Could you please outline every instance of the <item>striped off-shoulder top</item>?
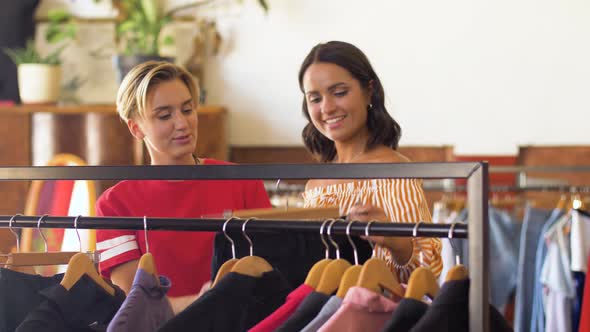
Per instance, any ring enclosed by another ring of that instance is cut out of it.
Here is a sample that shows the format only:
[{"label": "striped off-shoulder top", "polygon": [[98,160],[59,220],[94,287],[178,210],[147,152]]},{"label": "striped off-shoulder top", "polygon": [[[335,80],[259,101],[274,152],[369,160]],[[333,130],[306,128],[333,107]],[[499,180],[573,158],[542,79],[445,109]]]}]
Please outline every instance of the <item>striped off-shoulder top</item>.
[{"label": "striped off-shoulder top", "polygon": [[[432,222],[431,217],[421,184],[421,179],[371,179],[318,187],[307,190],[303,193],[305,207],[316,207],[339,206],[341,215],[348,214],[349,210],[358,202],[365,204],[369,203],[384,210],[385,215],[391,222],[414,223],[419,221]],[[381,246],[376,246],[376,256],[385,259],[387,264],[397,275],[400,282],[407,283],[411,272],[420,265],[429,267],[437,277],[442,272],[441,243],[438,238],[418,238],[412,242],[414,247],[412,256],[408,262],[402,265],[395,262],[389,249]],[[420,260],[420,252],[422,253],[422,264]]]}]

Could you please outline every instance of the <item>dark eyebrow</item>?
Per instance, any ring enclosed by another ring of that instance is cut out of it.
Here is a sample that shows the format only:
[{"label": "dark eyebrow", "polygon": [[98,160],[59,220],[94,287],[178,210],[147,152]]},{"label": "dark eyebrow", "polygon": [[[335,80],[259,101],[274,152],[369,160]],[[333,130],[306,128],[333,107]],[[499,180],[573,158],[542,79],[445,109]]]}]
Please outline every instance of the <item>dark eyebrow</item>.
[{"label": "dark eyebrow", "polygon": [[[339,87],[344,86],[348,85],[347,84],[343,82],[338,82],[340,83],[336,83],[328,87],[328,91],[332,91]],[[306,92],[306,95],[315,94],[319,93],[318,92],[314,90],[312,91],[310,91]]]},{"label": "dark eyebrow", "polygon": [[[173,108],[173,106],[171,105],[163,105],[153,109],[153,112],[167,111]],[[191,98],[189,99],[188,99],[181,104],[181,106],[185,106],[193,102],[193,99]]]}]

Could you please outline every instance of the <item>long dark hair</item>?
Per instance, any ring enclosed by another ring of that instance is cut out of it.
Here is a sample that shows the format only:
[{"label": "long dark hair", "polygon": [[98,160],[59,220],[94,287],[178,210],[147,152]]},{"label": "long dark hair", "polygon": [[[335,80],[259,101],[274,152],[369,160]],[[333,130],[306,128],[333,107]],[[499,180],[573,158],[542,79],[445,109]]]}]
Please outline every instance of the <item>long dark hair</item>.
[{"label": "long dark hair", "polygon": [[[370,135],[367,144],[367,150],[381,143],[396,150],[401,136],[401,127],[388,113],[384,103],[384,89],[378,77],[365,54],[354,45],[339,41],[331,41],[316,45],[306,57],[300,68],[299,75],[299,83],[300,89],[304,94],[303,83],[303,76],[310,65],[321,62],[335,64],[347,70],[355,79],[359,81],[362,88],[367,89],[371,86],[373,91],[370,100],[371,107],[368,108],[367,125]],[[309,122],[302,131],[302,136],[306,148],[323,162],[328,162],[334,160],[336,153],[334,142],[327,138],[317,130],[311,121],[306,100],[304,95],[302,109],[305,116]]]}]

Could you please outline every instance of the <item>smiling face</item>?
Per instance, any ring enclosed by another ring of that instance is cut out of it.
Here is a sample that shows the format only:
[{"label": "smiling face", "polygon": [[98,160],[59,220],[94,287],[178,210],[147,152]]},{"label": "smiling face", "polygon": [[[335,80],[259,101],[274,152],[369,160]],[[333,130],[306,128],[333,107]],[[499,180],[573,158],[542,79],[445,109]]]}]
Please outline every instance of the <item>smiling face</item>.
[{"label": "smiling face", "polygon": [[370,91],[361,87],[360,82],[353,77],[347,70],[335,64],[318,62],[309,66],[304,75],[302,82],[308,111],[312,122],[316,129],[329,139],[337,143],[356,142],[361,140],[365,142],[369,136],[367,124],[367,107],[370,102]]},{"label": "smiling face", "polygon": [[129,129],[135,137],[144,140],[152,161],[152,165],[169,165],[194,164],[193,154],[196,148],[197,140],[197,128],[198,122],[196,109],[197,105],[193,99],[187,86],[179,79],[162,82],[152,87],[147,96],[147,101],[144,116],[137,115],[127,121]]}]

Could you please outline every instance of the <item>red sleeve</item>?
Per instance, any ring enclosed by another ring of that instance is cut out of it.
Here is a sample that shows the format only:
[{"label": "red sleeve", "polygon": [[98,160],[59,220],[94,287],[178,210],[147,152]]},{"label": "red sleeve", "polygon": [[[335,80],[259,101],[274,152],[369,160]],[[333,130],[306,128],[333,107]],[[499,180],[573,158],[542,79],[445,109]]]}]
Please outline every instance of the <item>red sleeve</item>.
[{"label": "red sleeve", "polygon": [[265,189],[262,181],[258,180],[254,181],[248,181],[247,190],[245,194],[245,209],[268,208],[272,207],[267,193]]},{"label": "red sleeve", "polygon": [[[99,271],[103,277],[110,278],[111,272],[113,268],[121,264],[140,258],[141,254],[137,240],[135,231],[123,230],[96,230],[96,236],[97,240],[96,247],[100,254]],[[117,208],[117,201],[110,190],[102,194],[96,205],[96,216],[126,216],[122,207]]]}]

